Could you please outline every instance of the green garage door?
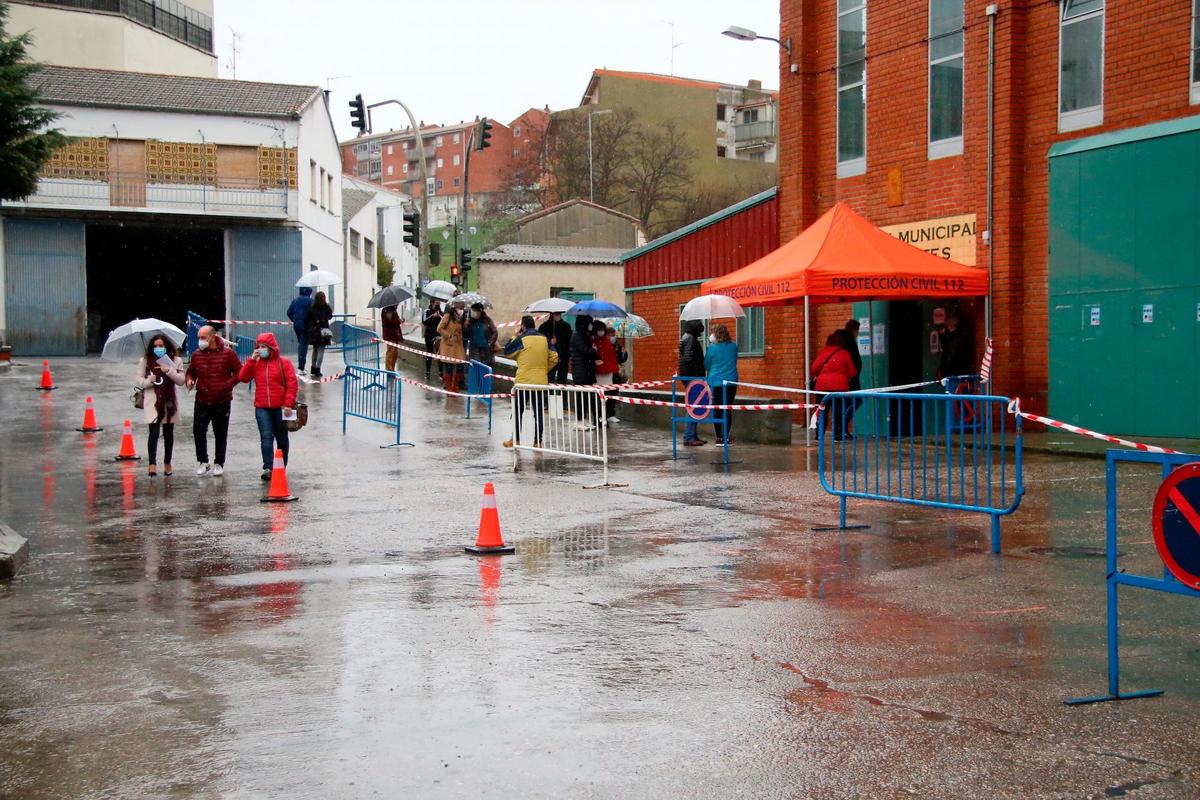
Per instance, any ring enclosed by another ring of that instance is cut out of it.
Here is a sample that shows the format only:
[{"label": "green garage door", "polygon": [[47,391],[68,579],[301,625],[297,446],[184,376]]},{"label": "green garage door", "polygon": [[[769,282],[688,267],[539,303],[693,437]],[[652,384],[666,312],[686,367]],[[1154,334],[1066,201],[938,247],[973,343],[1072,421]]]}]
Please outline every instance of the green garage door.
[{"label": "green garage door", "polygon": [[1049,210],[1049,246],[1050,414],[1059,419],[1112,433],[1152,436],[1200,437],[1200,377],[1200,223],[1200,116],[1057,144],[1050,151]]}]

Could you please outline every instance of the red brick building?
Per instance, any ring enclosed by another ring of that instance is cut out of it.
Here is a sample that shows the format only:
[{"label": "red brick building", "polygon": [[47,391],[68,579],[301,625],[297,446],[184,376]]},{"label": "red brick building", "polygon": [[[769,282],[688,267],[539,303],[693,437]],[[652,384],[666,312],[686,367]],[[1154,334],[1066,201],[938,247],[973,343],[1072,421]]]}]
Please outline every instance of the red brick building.
[{"label": "red brick building", "polygon": [[[1050,166],[1052,145],[1079,140],[1081,150],[1161,136],[1176,130],[1137,127],[1197,114],[1200,78],[1195,60],[1197,0],[1150,3],[1132,0],[1006,0],[781,0],[780,40],[792,41],[792,57],[780,50],[780,123],[779,236],[786,243],[837,201],[846,201],[870,220],[927,248],[993,270],[992,328],[997,350],[994,385],[999,393],[1021,395],[1027,407],[1045,410],[1050,382]],[[933,303],[912,314],[877,302],[875,316],[906,329],[886,331],[890,354],[901,348],[928,348]],[[847,306],[819,307],[814,314],[814,345],[853,313]],[[1101,176],[1072,200],[1085,206],[1094,200],[1121,203],[1115,187],[1106,189]],[[947,241],[940,218],[967,216],[972,236]],[[981,299],[967,307],[981,349],[986,312]],[[794,330],[794,317],[767,315],[767,343],[778,342],[776,324]],[[1134,378],[1118,365],[1107,374],[1107,385]],[[1200,310],[1192,330],[1178,323],[1183,338],[1200,336]],[[1153,177],[1163,187],[1176,180],[1167,168]],[[1131,230],[1108,235],[1136,237],[1137,214],[1130,213]],[[992,89],[989,93],[989,41],[994,52]],[[989,138],[989,95],[994,120]],[[1121,130],[1119,138],[1095,136]],[[1081,269],[1105,269],[1083,261]],[[865,317],[864,303],[852,315]]]},{"label": "red brick building", "polygon": [[[419,198],[422,194],[416,136],[410,128],[378,133],[342,142],[343,168],[346,173]],[[497,120],[488,120],[492,125],[490,147],[471,153],[470,185],[472,206],[503,190],[505,177],[516,164],[529,157],[530,148],[540,147],[541,135],[549,119],[549,109],[530,109],[507,125]],[[449,125],[424,125],[422,129],[431,202],[431,225],[444,225],[442,216],[450,213],[461,201],[468,143],[478,120]],[[436,204],[433,198],[442,198],[445,202]]]}]

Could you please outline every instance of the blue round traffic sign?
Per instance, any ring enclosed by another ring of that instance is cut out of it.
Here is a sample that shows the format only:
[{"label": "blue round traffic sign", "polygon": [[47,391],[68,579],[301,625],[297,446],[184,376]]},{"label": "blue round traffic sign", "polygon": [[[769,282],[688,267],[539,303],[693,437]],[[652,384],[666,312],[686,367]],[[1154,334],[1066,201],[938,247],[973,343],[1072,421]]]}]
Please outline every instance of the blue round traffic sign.
[{"label": "blue round traffic sign", "polygon": [[710,411],[708,407],[712,399],[711,387],[704,380],[694,380],[686,385],[684,394],[686,413],[696,421],[702,421],[708,418]]},{"label": "blue round traffic sign", "polygon": [[1191,588],[1200,590],[1200,462],[1193,462],[1175,469],[1163,482],[1156,494],[1152,510],[1152,525],[1155,545],[1164,564],[1174,577]]}]

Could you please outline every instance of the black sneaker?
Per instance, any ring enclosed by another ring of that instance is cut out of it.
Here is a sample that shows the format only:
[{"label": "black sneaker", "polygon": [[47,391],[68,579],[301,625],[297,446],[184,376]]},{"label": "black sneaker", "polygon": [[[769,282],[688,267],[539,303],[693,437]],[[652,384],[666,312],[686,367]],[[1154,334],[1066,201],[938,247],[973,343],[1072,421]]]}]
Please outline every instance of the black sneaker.
[{"label": "black sneaker", "polygon": [[271,469],[264,469],[261,475],[261,480],[265,482],[270,481],[271,477],[272,471]]}]

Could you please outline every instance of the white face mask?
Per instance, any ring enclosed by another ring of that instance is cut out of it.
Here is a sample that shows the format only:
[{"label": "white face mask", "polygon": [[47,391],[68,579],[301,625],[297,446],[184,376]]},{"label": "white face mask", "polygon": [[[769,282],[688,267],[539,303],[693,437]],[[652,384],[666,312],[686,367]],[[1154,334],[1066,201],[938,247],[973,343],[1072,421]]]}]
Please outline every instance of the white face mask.
[{"label": "white face mask", "polygon": [[717,338],[715,334],[710,334],[708,338],[709,338],[709,342],[713,344],[717,343]]},{"label": "white face mask", "polygon": [[478,319],[481,317],[481,313],[477,311],[472,311],[470,316],[474,319]]}]

